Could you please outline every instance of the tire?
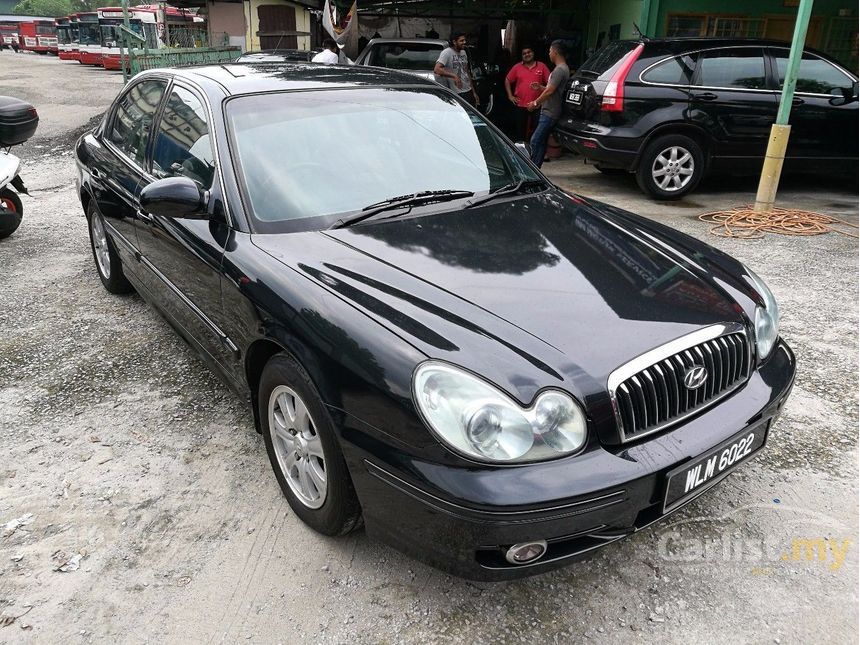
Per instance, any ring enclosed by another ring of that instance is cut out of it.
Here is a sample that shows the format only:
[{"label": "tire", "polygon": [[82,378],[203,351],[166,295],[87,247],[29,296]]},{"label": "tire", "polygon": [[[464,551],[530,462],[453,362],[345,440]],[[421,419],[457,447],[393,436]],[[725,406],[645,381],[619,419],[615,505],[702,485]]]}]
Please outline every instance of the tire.
[{"label": "tire", "polygon": [[620,168],[615,168],[607,167],[599,165],[595,165],[595,168],[600,172],[608,176],[619,176],[628,174],[627,170]]},{"label": "tire", "polygon": [[0,190],[0,203],[6,209],[0,216],[0,240],[9,237],[19,227],[23,214],[23,205],[18,195],[7,187]]},{"label": "tire", "polygon": [[[670,200],[679,199],[694,190],[705,173],[705,161],[703,151],[697,142],[686,136],[674,134],[658,137],[647,145],[640,160],[636,175],[639,186],[647,194],[661,200]],[[656,176],[652,173],[663,170],[663,174]]]},{"label": "tire", "polygon": [[[271,465],[282,491],[295,514],[308,526],[320,533],[331,536],[345,535],[361,525],[361,509],[336,435],[334,422],[306,371],[289,354],[281,353],[272,357],[263,369],[258,392],[258,408],[264,441]],[[305,469],[305,481],[310,485],[303,490],[300,468]],[[321,473],[325,486],[322,494],[318,483]],[[302,406],[307,413],[306,417],[301,411]]]},{"label": "tire", "polygon": [[103,219],[94,202],[90,202],[87,211],[87,219],[92,253],[98,275],[103,285],[108,292],[116,295],[131,293],[133,288],[124,275],[121,261],[117,253],[113,242],[107,234]]}]

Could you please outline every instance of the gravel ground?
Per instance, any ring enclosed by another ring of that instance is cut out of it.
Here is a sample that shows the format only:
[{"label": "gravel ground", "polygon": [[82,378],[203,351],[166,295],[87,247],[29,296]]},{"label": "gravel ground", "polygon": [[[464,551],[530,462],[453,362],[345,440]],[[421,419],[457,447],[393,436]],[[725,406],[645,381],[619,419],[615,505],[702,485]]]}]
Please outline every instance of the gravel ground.
[{"label": "gravel ground", "polygon": [[[755,268],[772,287],[783,309],[782,333],[797,353],[799,368],[795,389],[763,455],[664,523],[607,548],[586,562],[537,578],[506,584],[469,583],[430,569],[358,533],[342,539],[324,538],[305,528],[290,511],[277,486],[249,410],[220,384],[169,327],[136,296],[110,297],[98,282],[88,244],[85,222],[74,190],[73,133],[102,111],[119,88],[118,75],[35,56],[0,54],[0,86],[36,104],[43,118],[38,138],[16,151],[27,161],[23,176],[32,190],[20,231],[0,244],[0,469],[0,626],[0,642],[440,642],[452,640],[485,643],[600,641],[745,642],[857,642],[857,330],[858,248],[855,240],[839,235],[742,241],[714,238],[694,216],[713,207],[750,202],[755,182],[716,179],[679,206],[644,201],[629,178],[608,178],[573,161],[555,161],[544,168],[561,184],[661,220],[730,252]],[[857,220],[856,186],[793,179],[785,183],[780,199]],[[826,539],[823,559],[807,559],[795,539]]]}]

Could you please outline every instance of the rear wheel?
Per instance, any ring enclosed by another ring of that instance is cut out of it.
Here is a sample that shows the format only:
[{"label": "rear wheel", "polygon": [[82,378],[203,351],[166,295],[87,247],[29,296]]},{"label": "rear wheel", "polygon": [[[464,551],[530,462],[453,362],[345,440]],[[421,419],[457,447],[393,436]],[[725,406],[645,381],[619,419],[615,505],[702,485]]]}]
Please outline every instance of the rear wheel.
[{"label": "rear wheel", "polygon": [[643,191],[658,199],[665,200],[678,199],[691,192],[698,184],[704,173],[704,155],[701,148],[697,142],[683,135],[665,135],[657,138],[648,145],[642,155],[636,175],[638,184]]},{"label": "rear wheel", "polygon": [[133,288],[124,275],[121,261],[114,247],[113,243],[108,236],[103,219],[95,205],[92,201],[87,210],[87,215],[91,245],[97,271],[103,285],[107,291],[113,294],[123,294],[131,292]]},{"label": "rear wheel", "polygon": [[23,214],[23,205],[18,195],[7,187],[0,190],[0,240],[9,236],[19,227]]}]

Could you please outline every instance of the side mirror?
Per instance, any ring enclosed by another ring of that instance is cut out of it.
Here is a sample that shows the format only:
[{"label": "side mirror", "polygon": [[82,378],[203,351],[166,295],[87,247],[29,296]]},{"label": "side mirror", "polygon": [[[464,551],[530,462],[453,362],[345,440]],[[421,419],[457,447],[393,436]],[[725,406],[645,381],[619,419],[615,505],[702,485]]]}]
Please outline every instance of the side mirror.
[{"label": "side mirror", "polygon": [[205,209],[208,195],[190,177],[170,177],[156,180],[143,188],[140,194],[140,204],[143,209],[152,214],[168,218],[180,218],[207,219],[208,215]]}]

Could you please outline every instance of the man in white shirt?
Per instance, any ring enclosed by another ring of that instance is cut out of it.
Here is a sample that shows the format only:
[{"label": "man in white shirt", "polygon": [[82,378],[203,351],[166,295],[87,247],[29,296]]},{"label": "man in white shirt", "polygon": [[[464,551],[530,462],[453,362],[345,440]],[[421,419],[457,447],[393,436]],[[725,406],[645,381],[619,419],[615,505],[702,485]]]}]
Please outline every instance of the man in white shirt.
[{"label": "man in white shirt", "polygon": [[314,63],[320,63],[330,65],[339,63],[339,49],[337,44],[332,38],[325,38],[322,44],[324,50],[315,55],[310,61]]}]

